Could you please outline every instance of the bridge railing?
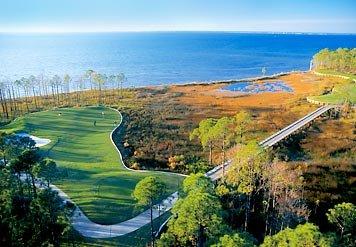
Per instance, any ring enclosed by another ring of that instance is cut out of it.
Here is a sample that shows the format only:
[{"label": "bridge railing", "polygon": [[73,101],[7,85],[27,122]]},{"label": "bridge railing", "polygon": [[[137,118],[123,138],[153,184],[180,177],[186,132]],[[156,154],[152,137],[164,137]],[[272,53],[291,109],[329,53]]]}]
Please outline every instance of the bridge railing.
[{"label": "bridge railing", "polygon": [[335,107],[336,106],[326,105],[328,106],[323,106],[308,114],[301,118],[284,128],[272,135],[267,138],[259,143],[261,146],[265,147],[267,143],[283,133],[296,126],[304,121],[309,118],[311,118],[311,119],[299,127],[298,129],[311,121],[325,112]]}]

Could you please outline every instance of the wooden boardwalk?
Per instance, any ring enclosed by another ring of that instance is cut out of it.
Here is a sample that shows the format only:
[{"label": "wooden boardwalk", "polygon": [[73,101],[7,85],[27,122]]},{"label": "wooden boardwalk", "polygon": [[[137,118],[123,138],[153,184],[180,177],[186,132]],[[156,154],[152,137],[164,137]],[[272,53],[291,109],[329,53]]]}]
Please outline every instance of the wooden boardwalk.
[{"label": "wooden boardwalk", "polygon": [[[305,126],[326,112],[336,107],[332,105],[326,105],[321,107],[301,118],[284,128],[272,135],[267,138],[259,143],[262,147],[266,149],[273,146]],[[233,161],[229,160],[223,164],[222,164],[207,172],[205,175],[210,178],[214,181],[222,177],[224,172],[228,169],[232,162]]]},{"label": "wooden boardwalk", "polygon": [[325,105],[310,113],[298,120],[289,125],[271,136],[267,138],[259,143],[263,148],[266,148],[271,147],[290,135],[300,129],[320,116],[324,113],[335,107],[336,106],[329,105]]}]

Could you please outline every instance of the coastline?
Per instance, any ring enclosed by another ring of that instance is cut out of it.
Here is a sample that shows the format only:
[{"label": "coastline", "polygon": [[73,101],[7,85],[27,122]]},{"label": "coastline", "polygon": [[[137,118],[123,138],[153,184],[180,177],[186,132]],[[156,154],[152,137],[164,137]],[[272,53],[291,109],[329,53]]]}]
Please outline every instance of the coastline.
[{"label": "coastline", "polygon": [[227,83],[228,84],[239,82],[247,81],[251,82],[256,81],[270,79],[276,79],[277,77],[298,73],[307,73],[311,71],[309,70],[292,70],[292,71],[276,73],[271,75],[258,76],[254,77],[249,77],[237,79],[218,80],[198,81],[193,81],[181,83],[160,84],[158,85],[149,85],[127,88],[125,89],[133,90],[137,89],[154,88],[162,88],[175,86],[180,87],[196,85],[211,85]]}]

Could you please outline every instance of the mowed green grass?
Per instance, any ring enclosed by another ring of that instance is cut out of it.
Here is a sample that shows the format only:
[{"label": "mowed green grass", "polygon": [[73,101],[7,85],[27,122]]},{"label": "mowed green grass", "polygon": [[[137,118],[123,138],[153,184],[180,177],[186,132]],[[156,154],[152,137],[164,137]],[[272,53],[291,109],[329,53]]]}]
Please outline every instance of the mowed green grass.
[{"label": "mowed green grass", "polygon": [[[68,177],[54,183],[60,188],[73,200],[92,221],[103,224],[114,224],[132,218],[145,209],[135,207],[136,203],[131,195],[137,182],[146,176],[154,175],[160,178],[167,184],[168,190],[167,195],[177,190],[178,186],[182,180],[181,176],[156,172],[134,172],[126,170],[119,160],[119,155],[111,142],[109,136],[114,127],[114,122],[119,122],[119,114],[112,109],[101,107],[87,107],[85,108],[68,108],[34,113],[16,120],[1,129],[8,131],[26,132],[39,137],[51,139],[51,143],[41,148],[44,155],[56,161],[60,168],[68,172]],[[96,126],[93,125],[96,120]]]},{"label": "mowed green grass", "polygon": [[342,104],[346,101],[350,102],[352,104],[356,104],[356,86],[355,82],[350,84],[342,85],[335,86],[333,90],[330,94],[323,95],[310,97],[310,99],[320,102],[330,104]]}]

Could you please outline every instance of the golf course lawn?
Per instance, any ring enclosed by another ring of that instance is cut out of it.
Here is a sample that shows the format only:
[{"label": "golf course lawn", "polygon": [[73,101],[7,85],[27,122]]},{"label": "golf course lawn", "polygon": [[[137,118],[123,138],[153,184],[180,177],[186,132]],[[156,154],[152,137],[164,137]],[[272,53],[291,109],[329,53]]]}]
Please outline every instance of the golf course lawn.
[{"label": "golf course lawn", "polygon": [[328,94],[324,95],[309,97],[311,100],[316,101],[321,103],[332,104],[341,104],[345,102],[346,101],[352,104],[356,104],[356,85],[355,83],[352,83],[348,84],[335,86],[332,92]]},{"label": "golf course lawn", "polygon": [[[114,122],[118,123],[120,117],[118,113],[112,109],[101,107],[86,107],[84,108],[65,108],[35,113],[19,118],[1,129],[7,131],[25,132],[39,137],[51,139],[51,143],[41,148],[42,152],[48,157],[56,161],[60,168],[67,171],[68,176],[54,183],[66,193],[82,210],[93,222],[104,224],[114,224],[132,218],[145,209],[137,207],[131,194],[137,182],[146,176],[153,175],[159,177],[167,184],[168,190],[167,195],[177,190],[178,186],[183,178],[174,174],[167,174],[156,172],[135,172],[126,170],[119,159],[119,155],[110,140],[110,134],[115,126]],[[93,125],[96,120],[96,126]]]}]

